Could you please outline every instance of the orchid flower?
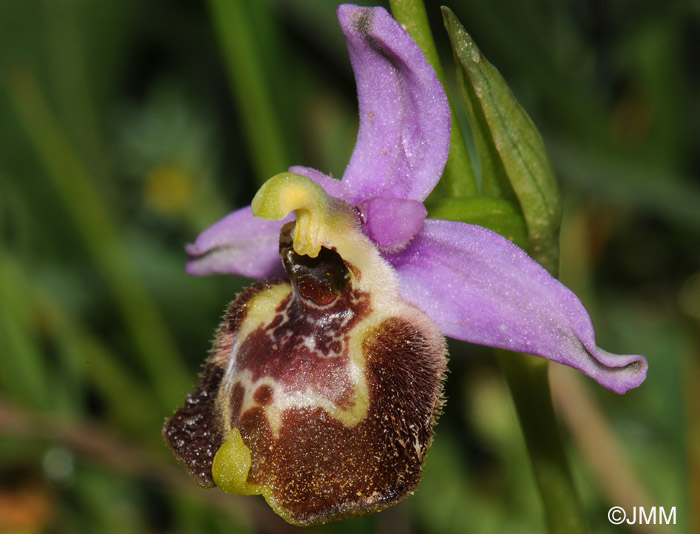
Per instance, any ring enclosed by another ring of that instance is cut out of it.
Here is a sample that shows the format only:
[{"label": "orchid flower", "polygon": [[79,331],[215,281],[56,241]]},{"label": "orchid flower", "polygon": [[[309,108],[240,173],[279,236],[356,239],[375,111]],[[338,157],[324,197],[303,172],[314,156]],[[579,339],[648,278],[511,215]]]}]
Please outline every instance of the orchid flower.
[{"label": "orchid flower", "polygon": [[441,386],[447,359],[444,336],[511,351],[530,353],[580,370],[618,394],[638,386],[646,377],[647,363],[641,355],[614,355],[597,347],[590,318],[578,298],[512,242],[485,228],[458,222],[428,219],[423,202],[440,179],[449,150],[450,112],[444,90],[418,46],[384,9],[342,5],[338,10],[358,88],[360,122],[357,144],[341,181],[309,168],[296,166],[265,183],[249,206],[234,212],[204,231],[187,250],[191,257],[186,269],[192,275],[235,274],[262,280],[239,295],[227,311],[197,389],[167,424],[163,435],[176,456],[202,486],[218,486],[231,493],[262,494],[277,513],[294,524],[308,525],[380,510],[400,500],[416,486],[441,402]]}]

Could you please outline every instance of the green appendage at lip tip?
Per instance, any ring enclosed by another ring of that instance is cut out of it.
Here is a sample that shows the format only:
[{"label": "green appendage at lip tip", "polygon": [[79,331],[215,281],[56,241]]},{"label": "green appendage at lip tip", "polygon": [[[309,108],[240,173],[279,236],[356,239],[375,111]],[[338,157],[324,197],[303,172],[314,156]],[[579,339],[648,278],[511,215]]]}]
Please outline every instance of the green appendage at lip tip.
[{"label": "green appendage at lip tip", "polygon": [[254,495],[262,492],[246,481],[252,462],[250,449],[246,446],[238,429],[234,428],[228,438],[215,454],[212,466],[212,474],[214,481],[219,488],[228,493],[242,495]]}]

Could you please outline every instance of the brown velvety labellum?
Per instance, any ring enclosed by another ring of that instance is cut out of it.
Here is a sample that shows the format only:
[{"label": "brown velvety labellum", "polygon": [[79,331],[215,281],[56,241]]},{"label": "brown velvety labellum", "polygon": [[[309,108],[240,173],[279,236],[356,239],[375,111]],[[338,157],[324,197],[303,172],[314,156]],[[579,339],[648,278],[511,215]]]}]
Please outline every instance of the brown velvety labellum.
[{"label": "brown velvety labellum", "polygon": [[[205,487],[215,486],[212,476],[212,462],[215,454],[224,441],[225,432],[216,403],[225,369],[221,364],[210,360],[204,370],[194,393],[187,394],[185,404],[167,421],[163,431],[163,437],[166,444],[172,451],[178,460],[194,478],[199,485]],[[257,293],[270,287],[270,282],[258,282],[241,293],[225,315],[223,323],[232,336],[218,335],[212,352],[223,352],[230,351],[237,331],[245,315],[247,302]]]},{"label": "brown velvety labellum", "polygon": [[202,487],[211,487],[215,485],[211,475],[212,462],[215,454],[224,441],[223,429],[220,424],[218,414],[215,408],[215,402],[223,374],[223,369],[209,364],[198,384],[195,392],[187,395],[185,406],[177,411],[175,415],[168,421],[163,432],[164,439],[180,462]]},{"label": "brown velvety labellum", "polygon": [[[347,264],[336,251],[323,248],[316,258],[298,255],[293,249],[287,226],[280,239],[280,253],[290,280],[259,284],[236,299],[223,320],[199,388],[167,424],[164,436],[180,461],[200,483],[229,479],[227,473],[204,476],[203,471],[212,469],[211,452],[237,430],[243,442],[222,466],[234,465],[242,448],[251,453],[246,477],[224,490],[263,494],[274,510],[288,521],[298,525],[310,525],[381,510],[409,495],[419,480],[422,463],[432,439],[434,422],[441,406],[441,384],[447,365],[444,339],[421,311],[403,300],[398,290],[376,298],[355,273],[368,274],[360,266]],[[214,438],[210,448],[204,447],[197,431]],[[215,402],[211,401],[214,384],[217,389]],[[394,279],[389,279],[386,287],[395,287]]]},{"label": "brown velvety labellum", "polygon": [[411,323],[398,318],[391,318],[382,323],[363,343],[367,364],[365,375],[369,388],[369,410],[358,424],[348,426],[335,419],[321,408],[288,409],[284,414],[278,436],[274,436],[261,408],[252,408],[241,414],[236,424],[255,459],[248,481],[273,487],[272,495],[280,507],[289,511],[290,516],[296,524],[312,524],[384,509],[405,497],[418,483],[423,460],[431,442],[433,424],[439,405],[441,377],[444,371],[444,362],[434,356],[433,349]]}]

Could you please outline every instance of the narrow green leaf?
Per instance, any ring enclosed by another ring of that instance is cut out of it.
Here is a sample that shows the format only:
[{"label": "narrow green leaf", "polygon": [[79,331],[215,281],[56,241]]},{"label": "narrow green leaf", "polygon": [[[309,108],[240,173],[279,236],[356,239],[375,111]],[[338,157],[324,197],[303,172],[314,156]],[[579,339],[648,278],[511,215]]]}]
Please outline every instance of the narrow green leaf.
[{"label": "narrow green leaf", "polygon": [[427,203],[430,218],[457,221],[482,226],[502,235],[522,248],[526,247],[528,242],[527,229],[523,217],[518,208],[508,201],[502,198],[481,196],[470,198],[449,198]]},{"label": "narrow green leaf", "polygon": [[[486,60],[452,12],[443,7],[444,21],[452,42],[464,102],[470,118],[482,169],[482,186],[486,194],[517,201],[527,227],[528,249],[535,259],[556,276],[558,269],[558,236],[561,214],[558,190],[542,139],[534,124],[516,100],[498,70]],[[585,534],[588,528],[567,461],[552,404],[548,381],[548,362],[527,356],[496,350],[498,360],[509,384],[540,491],[549,528],[553,534],[574,532]]]},{"label": "narrow green leaf", "polygon": [[72,380],[61,379],[60,387],[85,388],[88,384],[93,387],[105,403],[107,414],[118,426],[131,432],[136,436],[141,436],[160,441],[159,436],[152,431],[162,424],[163,413],[159,408],[155,392],[137,381],[126,368],[122,359],[109,348],[104,342],[89,331],[74,317],[71,311],[50,295],[44,293],[41,298],[45,329],[49,338],[57,344],[64,359],[72,359],[68,364],[80,368],[73,370]]},{"label": "narrow green leaf", "polygon": [[444,21],[451,40],[463,89],[463,98],[470,117],[482,167],[482,179],[486,193],[511,198],[508,184],[517,198],[527,224],[529,240],[529,253],[552,273],[556,273],[558,266],[558,235],[561,213],[558,189],[543,141],[533,122],[514,97],[500,73],[482,54],[456,17],[448,8],[443,7]]}]

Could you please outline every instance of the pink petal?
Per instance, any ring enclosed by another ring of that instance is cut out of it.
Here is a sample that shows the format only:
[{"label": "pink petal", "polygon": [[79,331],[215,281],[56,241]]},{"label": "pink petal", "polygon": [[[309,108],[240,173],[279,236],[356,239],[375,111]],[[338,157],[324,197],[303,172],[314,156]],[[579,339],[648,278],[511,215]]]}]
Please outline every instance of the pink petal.
[{"label": "pink petal", "polygon": [[429,314],[446,335],[473,343],[533,354],[579,369],[609,389],[621,393],[638,386],[646,378],[647,364],[645,357],[635,355],[614,355],[595,346],[595,336],[589,315],[577,297],[520,249],[501,236],[478,226],[439,220],[427,220],[422,229],[404,250],[388,258],[398,271],[405,297]]},{"label": "pink petal", "polygon": [[235,274],[252,278],[265,279],[277,276],[283,276],[284,272],[278,250],[279,235],[281,228],[291,217],[286,218],[282,221],[268,221],[253,217],[250,206],[247,206],[231,213],[202,232],[192,244],[185,246],[190,258],[185,269],[190,275]]},{"label": "pink petal", "polygon": [[421,201],[388,197],[375,197],[360,203],[359,207],[364,233],[379,247],[385,251],[395,252],[405,247],[408,243],[419,231],[427,215],[427,211]]}]

